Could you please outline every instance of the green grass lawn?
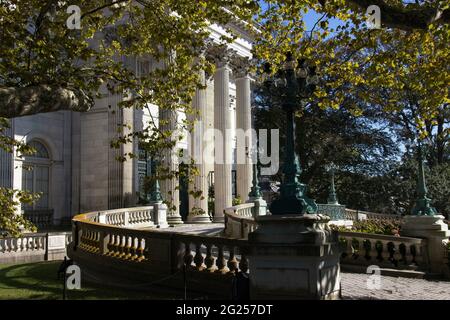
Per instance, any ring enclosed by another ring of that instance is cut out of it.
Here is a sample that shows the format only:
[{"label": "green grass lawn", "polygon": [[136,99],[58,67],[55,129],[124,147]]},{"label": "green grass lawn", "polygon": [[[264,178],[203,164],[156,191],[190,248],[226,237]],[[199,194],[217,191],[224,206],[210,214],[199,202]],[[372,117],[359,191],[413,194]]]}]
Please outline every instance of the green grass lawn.
[{"label": "green grass lawn", "polygon": [[[59,261],[54,261],[50,262],[43,262],[24,264],[4,265],[0,265],[0,300],[11,299],[48,299],[53,300],[62,299],[63,295],[63,280],[57,280],[57,271],[61,262]],[[81,282],[81,290],[76,290],[66,291],[66,299],[109,299],[179,299],[181,296],[170,293],[132,291],[114,288],[109,288],[102,285],[85,283]]]}]

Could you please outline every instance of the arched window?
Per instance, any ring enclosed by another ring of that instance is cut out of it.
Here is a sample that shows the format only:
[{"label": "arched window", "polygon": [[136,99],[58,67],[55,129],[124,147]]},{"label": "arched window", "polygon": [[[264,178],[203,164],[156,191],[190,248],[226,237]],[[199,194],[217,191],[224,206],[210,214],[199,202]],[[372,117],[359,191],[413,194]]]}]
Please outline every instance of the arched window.
[{"label": "arched window", "polygon": [[49,209],[49,197],[50,159],[48,149],[40,141],[33,140],[27,144],[36,150],[36,153],[26,157],[23,165],[22,184],[22,189],[31,192],[41,194],[39,199],[31,205],[26,205],[25,210],[34,210]]},{"label": "arched window", "polygon": [[29,146],[34,148],[36,151],[37,152],[31,155],[31,156],[35,158],[48,159],[49,159],[49,154],[46,147],[40,142],[35,140],[34,140],[27,144],[29,145]]}]

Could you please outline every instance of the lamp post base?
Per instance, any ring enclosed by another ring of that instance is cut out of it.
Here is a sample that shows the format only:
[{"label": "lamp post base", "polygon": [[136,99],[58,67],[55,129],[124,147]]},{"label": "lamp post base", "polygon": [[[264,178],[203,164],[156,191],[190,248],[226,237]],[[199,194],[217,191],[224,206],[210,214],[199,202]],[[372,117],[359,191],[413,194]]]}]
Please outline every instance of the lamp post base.
[{"label": "lamp post base", "polygon": [[272,202],[270,207],[270,211],[272,215],[285,215],[292,214],[296,215],[309,214],[313,214],[317,212],[317,206],[313,200],[305,197],[290,196],[288,197],[282,197],[277,199]]},{"label": "lamp post base", "polygon": [[261,216],[254,219],[260,224],[257,230],[249,234],[249,241],[251,249],[249,260],[251,267],[250,279],[251,287],[251,299],[315,299],[319,300],[332,299],[338,299],[340,290],[340,279],[339,250],[337,238],[337,234],[328,228],[329,217],[316,214],[306,214],[301,216],[296,215]]}]

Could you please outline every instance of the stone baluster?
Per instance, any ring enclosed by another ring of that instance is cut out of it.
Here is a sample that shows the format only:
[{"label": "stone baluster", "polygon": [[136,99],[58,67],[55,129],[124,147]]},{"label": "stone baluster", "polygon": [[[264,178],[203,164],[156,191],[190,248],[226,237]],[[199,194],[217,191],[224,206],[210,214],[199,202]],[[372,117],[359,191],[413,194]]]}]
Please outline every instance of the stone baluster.
[{"label": "stone baluster", "polygon": [[239,264],[239,270],[244,273],[247,273],[248,271],[249,265],[248,261],[247,254],[243,252],[241,252],[241,258]]},{"label": "stone baluster", "polygon": [[212,254],[212,244],[206,244],[206,253],[205,262],[206,268],[205,270],[209,272],[213,272],[216,270],[215,263],[215,259],[213,255]]},{"label": "stone baluster", "polygon": [[32,238],[30,237],[25,237],[24,240],[24,249],[25,251],[29,251],[33,250],[31,248],[30,242]]},{"label": "stone baluster", "polygon": [[196,243],[195,245],[196,249],[196,253],[194,258],[194,262],[196,266],[196,270],[200,271],[204,270],[204,260],[203,256],[201,252],[201,248],[202,244],[200,243]]},{"label": "stone baluster", "polygon": [[120,233],[119,238],[120,244],[118,249],[118,253],[119,253],[117,257],[121,259],[126,255],[125,248],[126,250],[126,237],[121,234]]},{"label": "stone baluster", "polygon": [[217,269],[218,267],[217,272],[224,274],[229,272],[229,270],[226,263],[226,259],[224,257],[224,246],[222,245],[218,245],[218,256],[216,261]]},{"label": "stone baluster", "polygon": [[120,235],[116,234],[114,236],[113,251],[111,255],[111,256],[115,257],[119,257],[120,255],[120,249],[121,239]]},{"label": "stone baluster", "polygon": [[390,259],[390,252],[389,252],[387,244],[388,244],[388,241],[382,240],[383,248],[382,253],[383,263],[388,264],[390,263],[389,257]]},{"label": "stone baluster", "polygon": [[394,243],[394,247],[395,251],[394,250],[394,255],[393,257],[397,264],[399,264],[402,259],[402,255],[400,251],[400,247],[401,243],[397,242],[392,242]]},{"label": "stone baluster", "polygon": [[184,244],[185,251],[184,256],[184,262],[186,266],[187,269],[191,269],[192,267],[192,263],[194,259],[194,257],[192,254],[190,246],[190,241],[186,241]]},{"label": "stone baluster", "polygon": [[115,247],[116,235],[111,233],[110,235],[109,233],[107,248],[108,250],[106,254],[109,256],[113,256],[115,252]]},{"label": "stone baluster", "polygon": [[145,241],[143,238],[139,237],[138,239],[138,243],[136,252],[137,256],[137,261],[139,262],[145,260],[146,258],[144,254],[145,246]]},{"label": "stone baluster", "polygon": [[227,263],[230,273],[234,273],[238,271],[238,262],[235,256],[235,247],[231,246],[229,246],[229,258]]},{"label": "stone baluster", "polygon": [[125,254],[123,258],[124,259],[128,260],[129,259],[132,257],[133,238],[129,236],[125,236]]},{"label": "stone baluster", "polygon": [[90,230],[86,230],[86,239],[85,237],[86,249],[89,253],[90,252],[92,248],[92,232]]},{"label": "stone baluster", "polygon": [[97,238],[97,232],[93,231],[91,231],[91,252],[95,253],[99,248]]},{"label": "stone baluster", "polygon": [[351,260],[351,259],[353,255],[353,249],[352,242],[352,238],[345,237],[346,243],[346,248],[345,252],[346,254],[344,260]]},{"label": "stone baluster", "polygon": [[103,255],[107,255],[108,251],[108,247],[110,235],[105,233],[104,231],[100,231],[98,236],[99,238],[99,254]]},{"label": "stone baluster", "polygon": [[401,258],[401,263],[406,266],[407,264],[408,266],[409,260],[407,246],[403,243],[402,242],[399,246],[399,251]]},{"label": "stone baluster", "polygon": [[137,251],[138,246],[137,245],[137,238],[133,236],[132,236],[130,240],[131,243],[130,248],[130,255],[129,259],[133,261],[134,261],[138,258]]},{"label": "stone baluster", "polygon": [[14,252],[18,252],[20,247],[19,244],[19,242],[17,238],[13,238],[13,250]]}]

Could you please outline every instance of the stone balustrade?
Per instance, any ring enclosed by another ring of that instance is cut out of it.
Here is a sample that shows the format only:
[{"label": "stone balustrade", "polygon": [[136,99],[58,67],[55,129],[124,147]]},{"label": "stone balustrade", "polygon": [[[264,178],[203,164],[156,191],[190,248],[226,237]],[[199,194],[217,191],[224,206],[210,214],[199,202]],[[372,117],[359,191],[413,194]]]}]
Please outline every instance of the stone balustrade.
[{"label": "stone balustrade", "polygon": [[248,270],[247,245],[246,241],[208,236],[186,235],[177,235],[174,240],[177,246],[182,251],[182,260],[190,270],[212,272],[223,274],[234,274],[240,271],[246,273]]},{"label": "stone balustrade", "polygon": [[253,213],[254,203],[245,203],[228,208],[224,210],[225,224],[225,228],[224,232],[226,236],[233,238],[239,238],[244,239],[248,238],[248,233],[253,231],[257,229],[257,224],[254,219]]},{"label": "stone balustrade", "polygon": [[419,269],[426,269],[428,263],[427,259],[426,240],[419,238],[402,237],[383,235],[352,232],[339,232],[340,243],[342,252],[341,259],[341,265],[360,265],[365,266],[372,265],[376,265],[387,268],[416,270]]},{"label": "stone balustrade", "polygon": [[19,252],[34,251],[45,250],[46,246],[46,234],[31,234],[29,235],[25,235],[21,237],[17,238],[8,237],[4,238],[0,238],[0,254],[3,254],[13,252]]},{"label": "stone balustrade", "polygon": [[174,234],[157,230],[134,230],[90,221],[89,215],[80,215],[74,218],[73,232],[75,236],[72,245],[72,251],[80,250],[92,254],[105,256],[111,259],[147,263],[154,263],[158,258],[155,254],[155,247],[165,240],[172,242],[171,247],[178,247],[174,250],[181,250],[180,261],[190,267],[198,271],[207,270],[214,270],[222,273],[233,272],[239,269],[236,257],[242,253],[240,247],[247,243],[240,240],[210,236],[203,236],[178,233]]},{"label": "stone balustrade", "polygon": [[110,210],[97,212],[98,213],[90,213],[86,215],[87,219],[92,222],[97,222],[117,226],[131,228],[140,228],[151,227],[155,226],[154,207],[152,206],[148,206],[146,207],[136,207]]},{"label": "stone balustrade", "polygon": [[[72,221],[72,234],[73,240],[68,247],[68,255],[78,263],[82,270],[87,270],[92,275],[101,279],[106,271],[109,279],[120,279],[122,285],[151,285],[156,282],[161,285],[181,289],[185,283],[188,288],[210,295],[218,294],[220,298],[230,298],[237,274],[252,274],[252,266],[259,259],[258,255],[266,257],[266,242],[253,237],[250,243],[247,237],[254,230],[257,234],[261,229],[253,216],[254,203],[248,203],[224,209],[225,221],[225,236],[217,236],[172,232],[154,228],[140,229],[122,227],[127,220],[129,225],[140,224],[147,214],[136,208],[131,215],[128,208],[107,214],[96,212],[76,216]],[[349,232],[339,232],[340,249],[335,245],[337,256],[341,255],[340,262],[343,268],[351,267],[365,270],[370,264],[389,269],[427,271],[429,266],[428,252],[428,239]],[[274,252],[279,253],[278,248],[295,251],[300,244],[294,243],[277,243],[274,247]],[[253,275],[262,285],[266,278],[261,272],[262,268],[253,271]],[[294,254],[290,258],[294,258],[301,259]],[[264,217],[257,217],[258,222]]]},{"label": "stone balustrade", "polygon": [[393,214],[385,214],[369,212],[357,210],[347,209],[346,207],[344,214],[344,219],[348,220],[357,221],[370,219],[368,220],[381,220],[400,221],[402,220],[402,216]]},{"label": "stone balustrade", "polygon": [[24,263],[51,260],[58,260],[63,258],[66,254],[66,247],[72,240],[72,233],[68,232],[57,232],[53,233],[36,233],[24,234],[20,237],[15,238],[9,237],[0,238],[0,264],[7,263]]},{"label": "stone balustrade", "polygon": [[73,241],[68,248],[69,254],[83,268],[102,270],[106,268],[114,275],[123,276],[123,271],[127,270],[128,281],[136,280],[140,282],[151,281],[157,278],[169,277],[164,284],[170,286],[179,286],[182,281],[182,272],[184,268],[189,275],[188,279],[197,285],[202,282],[202,291],[216,294],[218,289],[231,294],[232,284],[232,276],[238,272],[248,272],[247,245],[246,240],[215,236],[168,232],[157,229],[138,230],[92,221],[96,213],[77,215],[72,222]]}]

